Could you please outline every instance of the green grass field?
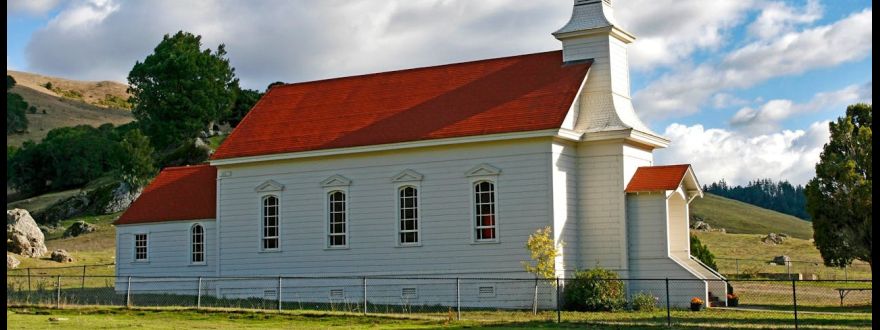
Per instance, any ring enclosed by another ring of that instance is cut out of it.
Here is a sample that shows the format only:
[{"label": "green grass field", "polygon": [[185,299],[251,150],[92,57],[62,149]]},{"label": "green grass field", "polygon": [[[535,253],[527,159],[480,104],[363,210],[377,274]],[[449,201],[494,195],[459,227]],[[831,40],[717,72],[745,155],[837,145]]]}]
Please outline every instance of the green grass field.
[{"label": "green grass field", "polygon": [[724,228],[728,233],[741,234],[761,234],[765,235],[771,232],[778,233],[785,233],[793,237],[804,239],[812,239],[812,227],[811,223],[792,216],[712,194],[705,194],[704,198],[696,198],[690,205],[691,214],[702,218],[714,228]]},{"label": "green grass field", "polygon": [[[65,329],[104,329],[127,328],[156,329],[218,329],[227,328],[250,329],[336,329],[450,329],[473,328],[500,329],[553,328],[592,328],[641,329],[666,328],[666,312],[563,312],[563,323],[556,323],[556,312],[541,312],[536,315],[525,312],[473,312],[463,313],[461,321],[454,320],[455,313],[407,315],[364,315],[336,312],[286,311],[282,313],[250,310],[241,311],[176,309],[167,308],[157,309],[98,308],[92,307],[56,309],[33,307],[12,307],[7,310],[8,329],[27,329],[42,328]],[[767,312],[720,310],[693,311],[672,311],[673,329],[735,329],[774,328],[779,329],[794,328],[793,314],[786,312]],[[872,315],[868,313],[848,314],[803,313],[798,316],[801,329],[871,329]]]}]

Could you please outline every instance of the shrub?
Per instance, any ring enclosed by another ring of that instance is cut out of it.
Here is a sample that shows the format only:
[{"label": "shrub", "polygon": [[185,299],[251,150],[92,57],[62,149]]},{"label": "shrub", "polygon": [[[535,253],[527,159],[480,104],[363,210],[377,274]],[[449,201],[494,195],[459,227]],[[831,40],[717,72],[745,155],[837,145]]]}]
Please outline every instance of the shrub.
[{"label": "shrub", "polygon": [[576,271],[572,281],[567,281],[565,289],[565,301],[566,309],[582,311],[611,311],[621,309],[625,304],[625,290],[623,281],[619,280],[617,274],[612,271],[598,267],[592,269],[583,271]]},{"label": "shrub", "polygon": [[658,298],[648,293],[641,292],[636,294],[632,298],[632,309],[638,311],[650,312],[655,311],[657,306]]},{"label": "shrub", "polygon": [[53,90],[53,84],[51,82],[47,82],[42,86],[49,90]]},{"label": "shrub", "polygon": [[711,268],[716,271],[719,270],[717,266],[714,259],[715,255],[711,253],[706,245],[701,243],[701,242],[697,236],[691,234],[690,239],[690,254],[702,262],[707,266]]}]

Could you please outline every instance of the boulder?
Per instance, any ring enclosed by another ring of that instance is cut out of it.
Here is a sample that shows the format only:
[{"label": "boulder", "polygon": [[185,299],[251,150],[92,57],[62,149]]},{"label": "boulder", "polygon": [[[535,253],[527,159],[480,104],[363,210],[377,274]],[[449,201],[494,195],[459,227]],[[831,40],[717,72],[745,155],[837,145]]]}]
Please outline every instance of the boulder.
[{"label": "boulder", "polygon": [[13,269],[17,268],[20,263],[20,261],[10,254],[7,254],[7,269]]},{"label": "boulder", "polygon": [[51,259],[54,261],[62,263],[67,263],[72,262],[75,260],[74,259],[70,253],[63,249],[58,249],[54,251],[53,251],[51,255]]},{"label": "boulder", "polygon": [[63,235],[65,237],[75,237],[84,234],[93,232],[96,230],[96,226],[83,221],[77,221],[69,226],[65,231]]},{"label": "boulder", "polygon": [[765,244],[769,244],[774,245],[781,244],[784,242],[785,238],[775,233],[769,233],[769,234],[765,236],[761,239]]},{"label": "boulder", "polygon": [[711,231],[711,227],[708,223],[701,221],[695,221],[691,226],[692,229],[700,231]]},{"label": "boulder", "polygon": [[791,257],[784,255],[780,255],[782,256],[777,256],[772,259],[772,263],[773,263],[777,265],[790,265],[791,261]]},{"label": "boulder", "polygon": [[45,245],[45,237],[27,210],[23,209],[15,209],[11,210],[7,210],[7,249],[14,253],[32,257],[39,257],[43,255],[48,251]]},{"label": "boulder", "polygon": [[133,187],[127,183],[122,182],[110,192],[109,198],[103,208],[103,214],[109,214],[123,211],[127,209],[134,200],[138,198],[144,188],[138,187]]}]

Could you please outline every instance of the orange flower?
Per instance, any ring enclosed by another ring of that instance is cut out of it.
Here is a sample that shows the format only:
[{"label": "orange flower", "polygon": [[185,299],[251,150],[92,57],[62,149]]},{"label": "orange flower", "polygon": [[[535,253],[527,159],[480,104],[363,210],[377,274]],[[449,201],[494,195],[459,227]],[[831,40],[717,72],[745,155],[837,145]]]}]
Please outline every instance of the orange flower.
[{"label": "orange flower", "polygon": [[704,301],[697,297],[693,297],[691,300],[691,304],[698,304],[702,305]]}]

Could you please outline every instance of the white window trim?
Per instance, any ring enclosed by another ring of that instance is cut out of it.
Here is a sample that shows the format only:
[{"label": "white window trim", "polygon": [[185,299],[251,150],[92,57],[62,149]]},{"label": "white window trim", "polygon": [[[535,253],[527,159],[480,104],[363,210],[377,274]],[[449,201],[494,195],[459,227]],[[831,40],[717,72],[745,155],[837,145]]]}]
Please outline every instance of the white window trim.
[{"label": "white window trim", "polygon": [[[349,249],[351,244],[350,225],[351,219],[349,209],[350,211],[351,195],[350,197],[348,186],[329,186],[324,188],[324,196],[323,200],[324,208],[324,220],[323,224],[324,230],[324,250],[342,250]],[[330,246],[330,210],[329,206],[330,202],[330,194],[337,191],[342,192],[345,196],[345,221],[344,225],[345,235],[345,245],[340,245]]]},{"label": "white window trim", "polygon": [[[150,236],[148,231],[143,232],[134,232],[132,235],[132,251],[133,263],[149,263],[150,251]],[[146,235],[146,259],[137,259],[137,235]]]},{"label": "white window trim", "polygon": [[[469,214],[470,212],[469,226],[471,234],[471,244],[496,244],[501,242],[500,237],[501,220],[500,211],[500,187],[497,173],[492,175],[488,175],[474,176],[470,177],[469,193],[470,197]],[[477,184],[483,182],[488,182],[494,184],[495,210],[495,238],[478,240],[476,236],[476,215],[475,208],[476,204],[475,193],[475,188]]]},{"label": "white window trim", "polygon": [[[395,214],[394,219],[396,219],[395,224],[395,229],[394,233],[396,245],[398,247],[417,247],[422,246],[423,239],[421,230],[423,225],[422,216],[422,204],[421,200],[422,192],[419,181],[410,181],[408,182],[398,182],[395,186]],[[416,230],[417,242],[411,243],[405,243],[401,242],[400,235],[402,233],[400,211],[401,206],[400,201],[400,194],[401,190],[408,187],[416,188],[416,208],[417,212],[416,221]]]},{"label": "white window trim", "polygon": [[[281,242],[282,224],[282,202],[280,190],[276,192],[260,194],[258,200],[259,219],[258,234],[258,251],[262,253],[268,253],[281,252],[282,250]],[[265,198],[273,196],[278,200],[277,221],[277,248],[265,249],[263,248],[264,230],[264,208],[263,203]]]},{"label": "white window trim", "polygon": [[[194,222],[189,228],[189,241],[190,253],[189,257],[190,261],[190,265],[194,265],[198,266],[207,265],[207,233],[206,226],[199,222]],[[193,230],[197,226],[201,226],[202,230],[202,257],[203,261],[199,262],[193,262],[193,256],[194,253],[193,248],[194,244],[193,237]]]}]

